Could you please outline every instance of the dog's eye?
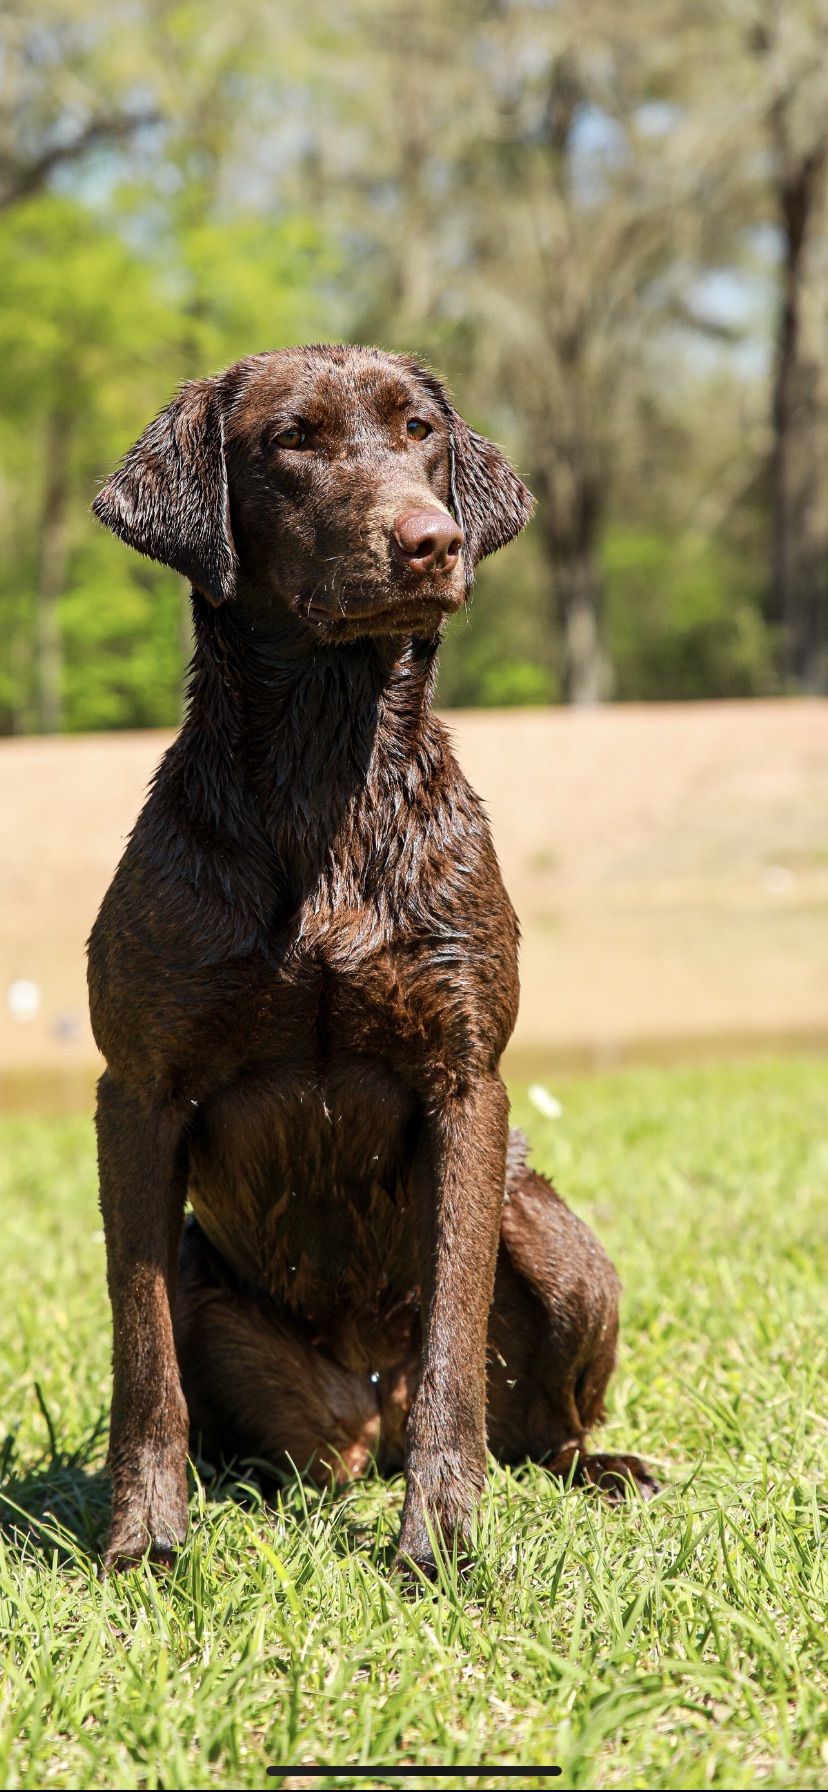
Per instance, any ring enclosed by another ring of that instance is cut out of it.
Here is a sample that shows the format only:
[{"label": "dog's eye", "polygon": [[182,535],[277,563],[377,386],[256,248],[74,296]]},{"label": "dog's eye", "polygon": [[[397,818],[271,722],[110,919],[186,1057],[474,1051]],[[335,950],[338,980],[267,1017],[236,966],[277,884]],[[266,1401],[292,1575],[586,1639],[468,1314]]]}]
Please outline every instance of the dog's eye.
[{"label": "dog's eye", "polygon": [[297,449],[302,445],[305,439],[305,435],[303,431],[297,424],[281,430],[273,439],[272,445],[287,449]]},{"label": "dog's eye", "polygon": [[423,441],[431,432],[431,426],[421,419],[417,418],[410,418],[407,423],[407,433],[410,438],[419,441]]}]

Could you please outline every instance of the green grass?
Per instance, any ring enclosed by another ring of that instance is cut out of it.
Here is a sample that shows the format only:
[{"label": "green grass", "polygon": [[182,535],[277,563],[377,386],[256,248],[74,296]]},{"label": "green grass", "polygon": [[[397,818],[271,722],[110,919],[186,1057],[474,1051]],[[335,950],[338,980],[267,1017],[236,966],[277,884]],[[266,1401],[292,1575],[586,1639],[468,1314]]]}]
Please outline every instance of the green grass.
[{"label": "green grass", "polygon": [[[618,1263],[625,1286],[622,1351],[603,1439],[660,1463],[667,1486],[654,1505],[608,1509],[597,1496],[559,1490],[537,1469],[493,1471],[481,1515],[475,1564],[464,1579],[449,1565],[438,1588],[407,1598],[387,1576],[402,1487],[373,1481],[334,1499],[291,1485],[276,1511],[263,1510],[253,1490],[195,1488],[190,1541],[173,1576],[97,1580],[96,1548],[108,1511],[103,1464],[109,1337],[90,1125],[81,1120],[0,1122],[4,1219],[0,1236],[0,1331],[6,1508],[0,1540],[1,1783],[6,1787],[264,1787],[267,1763],[405,1763],[450,1765],[446,1786],[497,1784],[460,1775],[464,1764],[522,1763],[521,1787],[544,1784],[531,1767],[560,1762],[563,1787],[825,1786],[828,1781],[826,1186],[828,1182],[828,1087],[825,1062],[791,1060],[695,1071],[627,1073],[558,1085],[565,1116],[541,1121],[516,1090],[515,1112],[565,1196],[594,1224]],[[389,1784],[353,1774],[331,1785]]]}]

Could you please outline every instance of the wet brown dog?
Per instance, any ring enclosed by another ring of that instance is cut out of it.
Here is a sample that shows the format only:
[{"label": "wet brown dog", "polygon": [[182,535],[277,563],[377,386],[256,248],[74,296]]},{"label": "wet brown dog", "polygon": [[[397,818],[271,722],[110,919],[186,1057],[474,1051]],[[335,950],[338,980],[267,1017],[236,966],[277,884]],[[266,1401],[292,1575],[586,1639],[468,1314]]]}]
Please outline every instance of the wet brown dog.
[{"label": "wet brown dog", "polygon": [[193,586],[196,646],[188,719],[161,767],[91,935],[89,969],[93,1030],[109,1066],[98,1091],[100,1178],[114,1324],[114,1382],[110,1450],[115,1499],[108,1565],[169,1559],[186,1534],[188,1437],[213,1459],[248,1454],[339,1481],[370,1462],[407,1469],[400,1555],[432,1568],[426,1513],[447,1538],[464,1527],[485,1478],[486,1443],[503,1462],[531,1457],[583,1479],[653,1485],[638,1459],[587,1455],[583,1437],[600,1416],[617,1340],[617,1276],[595,1239],[526,1162],[497,1067],[517,1015],[516,927],[481,806],[461,774],[429,703],[441,624],[463,604],[477,562],[520,532],[532,500],[498,449],[462,422],[436,379],[409,359],[362,349],[319,347],[256,356],[184,389],[141,438],[95,501],[97,516],[132,546],[185,574]]}]

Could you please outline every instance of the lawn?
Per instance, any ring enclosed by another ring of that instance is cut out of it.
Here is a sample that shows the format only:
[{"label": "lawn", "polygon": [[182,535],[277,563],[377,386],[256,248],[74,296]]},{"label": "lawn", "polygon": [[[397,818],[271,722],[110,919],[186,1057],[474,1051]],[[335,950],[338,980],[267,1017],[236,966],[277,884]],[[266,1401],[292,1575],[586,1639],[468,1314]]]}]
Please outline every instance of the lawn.
[{"label": "lawn", "polygon": [[[604,1444],[637,1450],[662,1468],[666,1488],[654,1504],[607,1508],[598,1496],[560,1490],[538,1468],[491,1472],[473,1566],[464,1578],[449,1563],[439,1586],[407,1598],[387,1574],[401,1503],[401,1481],[368,1483],[335,1499],[289,1485],[277,1510],[263,1509],[253,1486],[193,1487],[191,1538],[174,1574],[98,1581],[96,1551],[108,1513],[103,1465],[109,1342],[91,1127],[84,1119],[0,1121],[0,1311],[4,1503],[0,1550],[0,1623],[3,1672],[0,1782],[4,1787],[265,1787],[267,1765],[292,1765],[284,1784],[363,1786],[428,1782],[358,1774],[305,1782],[299,1763],[446,1765],[445,1786],[497,1785],[497,1768],[517,1762],[521,1787],[824,1787],[828,1781],[828,1348],[825,1295],[828,1266],[828,1064],[789,1059],[687,1071],[638,1071],[556,1084],[564,1116],[542,1119],[516,1088],[513,1110],[532,1138],[535,1156],[614,1254],[624,1282],[623,1341]],[[564,1771],[556,1783],[533,1770],[556,1762]],[[495,1774],[487,1780],[462,1769],[482,1763]]]}]

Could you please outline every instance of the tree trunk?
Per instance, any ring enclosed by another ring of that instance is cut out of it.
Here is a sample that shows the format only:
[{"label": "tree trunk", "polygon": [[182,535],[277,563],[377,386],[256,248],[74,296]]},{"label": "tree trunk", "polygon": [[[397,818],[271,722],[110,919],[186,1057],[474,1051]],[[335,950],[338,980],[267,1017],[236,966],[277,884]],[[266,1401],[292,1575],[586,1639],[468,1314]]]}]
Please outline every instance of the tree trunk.
[{"label": "tree trunk", "polygon": [[431,44],[429,22],[417,3],[399,7],[395,20],[395,48],[400,72],[396,109],[399,134],[401,214],[397,226],[394,290],[394,325],[401,343],[412,346],[420,341],[431,303],[432,272],[431,257],[426,251],[429,231],[429,198],[424,185],[424,174],[430,145],[427,118],[426,99]]},{"label": "tree trunk", "polygon": [[69,421],[66,415],[56,410],[48,418],[45,443],[46,469],[44,500],[41,529],[41,544],[37,626],[39,719],[42,733],[59,733],[62,717],[62,653],[57,607],[64,588],[67,554],[67,509],[68,499]]},{"label": "tree trunk", "polygon": [[826,285],[822,223],[825,207],[826,152],[821,148],[783,177],[778,194],[784,234],[783,294],[778,327],[773,403],[773,595],[775,616],[781,627],[787,674],[803,689],[817,692],[825,688],[825,616],[828,591],[828,457],[826,451],[825,334]]},{"label": "tree trunk", "polygon": [[597,704],[611,695],[612,674],[604,643],[604,590],[598,560],[601,519],[604,511],[606,478],[598,457],[591,452],[581,433],[579,440],[570,436],[563,454],[553,448],[548,460],[537,457],[531,483],[538,500],[538,519],[547,561],[562,662],[562,679],[565,701],[578,705]]},{"label": "tree trunk", "polygon": [[553,573],[562,640],[564,692],[567,701],[575,705],[589,705],[601,702],[610,695],[611,673],[603,642],[603,589],[599,572],[592,553],[586,552],[576,558],[557,565]]}]

